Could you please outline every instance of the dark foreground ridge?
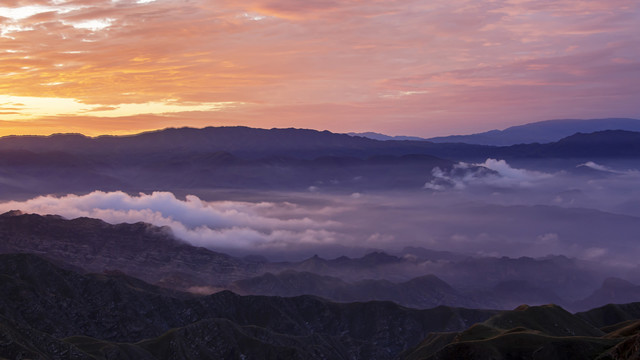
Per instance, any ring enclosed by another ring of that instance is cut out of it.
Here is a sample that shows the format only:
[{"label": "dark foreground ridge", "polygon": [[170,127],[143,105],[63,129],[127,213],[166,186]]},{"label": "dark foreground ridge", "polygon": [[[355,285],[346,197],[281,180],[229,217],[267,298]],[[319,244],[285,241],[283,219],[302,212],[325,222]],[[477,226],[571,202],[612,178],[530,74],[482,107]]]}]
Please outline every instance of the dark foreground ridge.
[{"label": "dark foreground ridge", "polygon": [[419,343],[428,333],[436,331],[458,331],[494,315],[496,311],[443,307],[425,310],[408,309],[390,302],[374,302],[338,304],[310,296],[288,297],[240,296],[226,291],[207,296],[198,296],[165,290],[124,275],[85,274],[63,269],[37,256],[28,254],[0,255],[0,357],[8,358],[73,359],[242,359],[390,359]]},{"label": "dark foreground ridge", "polygon": [[[431,334],[417,347],[404,353],[403,357],[408,360],[488,359],[596,359],[627,360],[638,359],[640,355],[640,319],[639,303],[620,306],[629,310],[624,315],[613,312],[605,307],[574,315],[555,305],[530,307],[523,305],[514,310],[498,314],[461,332],[454,333],[448,332]],[[605,323],[613,323],[613,325],[597,328]]]},{"label": "dark foreground ridge", "polygon": [[459,142],[473,144],[504,146],[519,144],[538,143],[548,143],[557,141],[565,137],[570,136],[576,133],[590,133],[599,131],[612,130],[640,131],[640,120],[636,119],[622,118],[606,118],[604,119],[590,119],[586,120],[570,119],[548,120],[510,127],[503,130],[493,130],[486,132],[468,135],[457,135],[440,137],[427,139],[422,139],[438,143],[449,142]]},{"label": "dark foreground ridge", "polygon": [[335,303],[310,296],[291,297],[241,296],[225,291],[208,296],[198,296],[159,288],[121,274],[83,274],[57,266],[37,256],[29,254],[0,254],[0,358],[15,359],[289,359],[638,359],[640,338],[640,303],[607,306],[581,313],[572,314],[555,305],[537,306],[521,306],[512,311],[473,310],[443,306],[426,310],[409,309],[390,302]]}]

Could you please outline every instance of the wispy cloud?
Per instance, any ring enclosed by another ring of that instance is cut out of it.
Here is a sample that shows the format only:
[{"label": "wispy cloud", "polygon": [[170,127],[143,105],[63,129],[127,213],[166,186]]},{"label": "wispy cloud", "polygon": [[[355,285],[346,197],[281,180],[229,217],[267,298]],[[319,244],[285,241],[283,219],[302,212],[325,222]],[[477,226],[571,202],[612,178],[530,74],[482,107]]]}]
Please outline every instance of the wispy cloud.
[{"label": "wispy cloud", "polygon": [[629,175],[637,177],[640,177],[640,171],[634,169],[620,170],[616,169],[603,165],[597,163],[592,161],[589,161],[582,164],[575,166],[579,168],[584,167],[603,172],[608,173],[624,175]]},{"label": "wispy cloud", "polygon": [[[181,124],[185,119],[168,115],[160,104],[188,107],[204,112],[210,124],[243,124],[263,127],[280,126],[327,128],[337,131],[363,130],[430,135],[503,127],[511,123],[561,117],[637,116],[638,71],[638,41],[635,30],[640,16],[640,5],[633,0],[547,1],[386,1],[330,0],[296,1],[287,0],[215,1],[82,1],[12,0],[0,5],[0,62],[0,89],[5,95],[58,100],[104,108],[103,119],[86,119],[85,133],[99,133],[99,121],[111,122],[119,131],[149,128],[142,121],[120,129],[115,117],[145,114],[119,114],[120,104],[144,104],[171,125]],[[54,110],[61,107],[45,101],[28,104],[16,114],[1,114],[1,120],[30,120],[34,132],[44,108],[52,110],[45,116],[59,116],[61,124],[70,111]],[[207,104],[233,103],[239,105],[212,111]]]}]

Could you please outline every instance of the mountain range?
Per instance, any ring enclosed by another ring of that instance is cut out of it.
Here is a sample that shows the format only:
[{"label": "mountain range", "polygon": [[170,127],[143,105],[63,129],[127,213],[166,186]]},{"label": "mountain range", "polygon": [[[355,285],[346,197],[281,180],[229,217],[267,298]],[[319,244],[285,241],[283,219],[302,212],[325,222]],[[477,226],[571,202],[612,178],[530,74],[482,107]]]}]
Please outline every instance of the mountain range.
[{"label": "mountain range", "polygon": [[[498,157],[502,158],[533,157],[561,158],[568,156],[618,156],[620,150],[602,153],[603,146],[617,143],[632,144],[637,141],[636,132],[640,131],[640,125],[632,130],[621,130],[612,125],[609,129],[584,132],[571,130],[569,134],[564,135],[560,132],[554,132],[558,138],[548,142],[557,144],[521,144],[517,146],[495,146],[447,142],[439,143],[428,141],[382,141],[356,136],[304,129],[261,129],[242,127],[173,128],[125,136],[101,136],[93,138],[77,134],[56,134],[48,136],[7,136],[0,138],[0,152],[5,155],[2,162],[4,166],[22,163],[55,166],[80,166],[90,164],[96,165],[118,161],[124,165],[139,162],[141,156],[147,157],[146,162],[153,163],[162,160],[176,161],[182,157],[209,154],[203,158],[194,158],[195,161],[213,161],[217,163],[236,163],[241,159],[246,161],[257,160],[285,161],[292,160],[312,160],[322,158],[350,158],[380,160],[390,156],[399,156],[420,154],[459,160],[475,157]],[[624,155],[637,158],[638,151],[635,147]],[[45,162],[41,154],[49,154]],[[545,123],[535,123],[523,127],[532,126]],[[629,120],[640,124],[640,120]]]},{"label": "mountain range", "polygon": [[507,146],[519,144],[542,143],[550,143],[578,133],[589,133],[608,130],[620,130],[640,132],[640,120],[627,118],[605,118],[603,119],[590,119],[586,120],[572,119],[550,120],[509,127],[502,130],[495,130],[467,135],[455,135],[426,138],[407,136],[390,136],[374,132],[356,133],[347,133],[352,136],[359,136],[382,141],[395,140],[409,140],[428,141],[436,143],[461,143],[496,146]]},{"label": "mountain range", "polygon": [[213,358],[236,359],[343,359],[362,358],[391,359],[401,352],[415,345],[430,332],[461,330],[496,313],[495,311],[440,307],[426,310],[408,309],[389,302],[375,302],[339,304],[308,296],[288,298],[275,297],[239,296],[227,291],[207,296],[200,296],[168,291],[120,274],[85,274],[63,269],[33,254],[0,255],[0,334],[0,356],[7,358],[80,359],[192,359]]},{"label": "mountain range", "polygon": [[4,358],[75,359],[196,359],[208,358],[245,359],[456,359],[464,358],[483,359],[508,358],[558,359],[636,359],[639,353],[637,346],[640,336],[640,303],[607,306],[572,315],[557,305],[534,306],[522,305],[511,311],[474,310],[441,306],[425,310],[408,309],[390,302],[334,303],[311,296],[289,297],[239,296],[227,291],[207,296],[200,296],[158,288],[122,274],[85,274],[62,268],[37,256],[28,254],[0,255],[0,354]]},{"label": "mountain range", "polygon": [[[535,306],[522,305],[513,310],[500,313],[461,332],[454,333],[448,332],[430,334],[419,346],[404,353],[403,358],[408,360],[463,359],[621,359],[636,359],[640,353],[637,346],[640,340],[640,323],[637,310],[639,303],[618,306],[620,310],[629,309],[634,315],[626,313],[622,315],[609,314],[604,317],[599,317],[610,310],[606,307],[594,309],[583,313],[572,314],[555,305]],[[635,320],[628,320],[629,316]]]},{"label": "mountain range", "polygon": [[0,359],[195,359],[208,358],[241,359],[637,359],[640,354],[640,291],[637,262],[637,163],[640,158],[640,129],[632,118],[582,121],[564,120],[536,123],[463,139],[374,139],[315,130],[224,127],[166,129],[133,135],[89,137],[77,134],[0,137],[0,199],[7,212],[0,215]]},{"label": "mountain range", "polygon": [[[224,289],[246,295],[287,296],[313,295],[340,302],[379,300],[392,301],[404,306],[423,309],[443,305],[473,308],[509,309],[522,303],[536,304],[557,303],[572,309],[581,310],[613,302],[629,302],[640,296],[639,287],[627,281],[612,279],[601,280],[601,275],[578,261],[561,256],[542,258],[478,258],[428,251],[424,249],[408,248],[399,256],[378,252],[372,252],[360,258],[341,257],[334,259],[324,259],[317,256],[298,262],[274,262],[252,257],[240,258],[190,245],[174,237],[169,229],[142,223],[112,225],[98,219],[82,218],[68,220],[58,216],[29,214],[13,211],[0,215],[0,254],[25,253],[38,254],[72,271],[127,275],[173,291],[210,294]],[[425,267],[438,261],[435,267]]]},{"label": "mountain range", "polygon": [[[93,138],[70,134],[46,136],[12,136],[0,138],[0,198],[25,198],[41,194],[83,193],[99,189],[105,191],[121,190],[132,192],[163,190],[178,191],[189,189],[232,189],[291,190],[302,191],[319,186],[332,191],[398,190],[420,189],[433,178],[432,170],[436,168],[446,171],[460,161],[480,164],[489,158],[557,166],[567,170],[587,161],[607,159],[637,160],[640,156],[640,133],[617,130],[572,135],[553,143],[504,146],[500,147],[457,143],[436,143],[424,141],[381,141],[327,132],[297,129],[255,129],[239,127],[196,129],[169,129],[129,136],[104,136]],[[472,166],[464,171],[475,172]]]}]

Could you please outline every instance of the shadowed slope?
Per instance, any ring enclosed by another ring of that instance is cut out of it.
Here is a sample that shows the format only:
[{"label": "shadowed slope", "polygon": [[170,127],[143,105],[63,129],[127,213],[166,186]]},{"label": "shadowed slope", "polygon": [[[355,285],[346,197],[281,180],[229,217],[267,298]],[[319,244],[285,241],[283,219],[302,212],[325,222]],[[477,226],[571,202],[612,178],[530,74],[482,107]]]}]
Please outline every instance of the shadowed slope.
[{"label": "shadowed slope", "polygon": [[[200,356],[222,356],[266,349],[263,358],[305,358],[367,358],[388,359],[414,345],[430,332],[460,330],[475,322],[484,320],[497,312],[492,311],[442,307],[426,310],[407,309],[390,302],[376,302],[337,304],[314,297],[304,296],[292,298],[249,296],[244,297],[228,292],[199,297],[187,294],[170,292],[121,275],[83,275],[57,267],[45,260],[34,255],[21,254],[17,255],[0,255],[0,315],[9,321],[2,326],[16,326],[48,334],[57,339],[80,335],[97,339],[98,341],[75,338],[69,342],[93,355],[104,350],[134,354],[141,349],[160,358],[165,358],[164,348],[179,359],[194,359]],[[134,342],[151,338],[147,343],[134,344],[135,348],[111,342]],[[203,353],[183,352],[177,348],[191,349],[199,347],[205,349]],[[27,348],[41,349],[41,344],[30,344]],[[236,339],[229,343],[223,339]]]},{"label": "shadowed slope", "polygon": [[513,310],[501,313],[458,334],[447,333],[430,335],[415,349],[406,353],[405,359],[442,359],[538,359],[543,360],[568,359],[595,359],[629,338],[604,336],[604,332],[589,324],[578,316],[570,314],[560,307],[553,305],[531,307],[524,305]]},{"label": "shadowed slope", "polygon": [[228,282],[255,273],[258,264],[237,259],[227,255],[189,245],[173,237],[170,229],[158,227],[143,223],[112,225],[97,219],[83,218],[68,220],[58,216],[44,216],[14,212],[0,215],[0,253],[26,252],[40,254],[45,257],[73,265],[92,272],[102,272],[108,270],[118,270],[152,283],[162,282],[168,287],[183,289],[193,286]]}]

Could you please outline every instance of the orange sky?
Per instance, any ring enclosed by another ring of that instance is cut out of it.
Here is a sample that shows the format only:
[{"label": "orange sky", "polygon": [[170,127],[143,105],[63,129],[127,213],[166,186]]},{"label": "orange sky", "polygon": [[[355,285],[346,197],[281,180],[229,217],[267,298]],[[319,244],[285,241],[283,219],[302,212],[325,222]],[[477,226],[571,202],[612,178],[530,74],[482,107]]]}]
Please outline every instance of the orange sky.
[{"label": "orange sky", "polygon": [[129,133],[172,126],[242,125],[260,127],[301,127],[337,131],[375,131],[393,134],[428,136],[483,131],[527,122],[559,118],[640,117],[640,1],[631,0],[201,0],[2,0],[0,7],[0,135],[80,132],[88,135]]}]

